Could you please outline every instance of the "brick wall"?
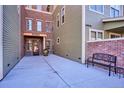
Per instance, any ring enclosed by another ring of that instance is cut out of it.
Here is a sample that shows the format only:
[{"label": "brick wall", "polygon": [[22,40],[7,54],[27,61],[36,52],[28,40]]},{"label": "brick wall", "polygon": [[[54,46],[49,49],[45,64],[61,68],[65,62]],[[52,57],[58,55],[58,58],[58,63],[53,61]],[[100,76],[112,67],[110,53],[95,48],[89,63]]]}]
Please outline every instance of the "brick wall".
[{"label": "brick wall", "polygon": [[[36,35],[35,37],[40,37],[38,36],[40,35],[37,36],[37,34],[45,34],[47,36],[46,39],[47,42],[47,39],[51,39],[51,41],[53,37],[52,24],[53,18],[52,20],[52,15],[48,13],[40,12],[28,9],[24,8],[26,7],[26,5],[22,5],[21,8],[21,55],[23,58],[24,54],[24,37],[23,33],[26,33],[24,32],[28,33],[32,33]],[[33,20],[31,21],[33,22],[32,25],[32,31],[28,31],[26,28],[26,22],[28,18]],[[42,31],[40,32],[37,31],[37,20],[42,20]],[[50,27],[51,25],[51,28],[49,32],[46,32],[46,22],[51,22]],[[31,6],[34,8],[32,9],[36,9],[36,6],[35,5]],[[43,10],[45,7],[46,6],[43,6]]]},{"label": "brick wall", "polygon": [[86,47],[86,57],[87,59],[90,55],[91,57],[93,53],[104,53],[111,54],[117,56],[117,65],[119,66],[123,66],[124,68],[124,39],[119,40],[121,39],[116,40],[118,39],[114,40],[110,40],[102,41],[91,42],[87,42]]}]

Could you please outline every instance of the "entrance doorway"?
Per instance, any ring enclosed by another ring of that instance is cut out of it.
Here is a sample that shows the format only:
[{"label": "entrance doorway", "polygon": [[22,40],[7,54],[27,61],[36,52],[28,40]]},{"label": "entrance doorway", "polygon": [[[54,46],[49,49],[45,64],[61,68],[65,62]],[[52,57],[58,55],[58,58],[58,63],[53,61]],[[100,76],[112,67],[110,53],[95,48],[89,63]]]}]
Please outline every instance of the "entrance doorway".
[{"label": "entrance doorway", "polygon": [[25,41],[25,55],[30,55],[28,56],[33,55],[31,56],[36,55],[40,55],[42,50],[42,48],[41,39],[27,38]]}]

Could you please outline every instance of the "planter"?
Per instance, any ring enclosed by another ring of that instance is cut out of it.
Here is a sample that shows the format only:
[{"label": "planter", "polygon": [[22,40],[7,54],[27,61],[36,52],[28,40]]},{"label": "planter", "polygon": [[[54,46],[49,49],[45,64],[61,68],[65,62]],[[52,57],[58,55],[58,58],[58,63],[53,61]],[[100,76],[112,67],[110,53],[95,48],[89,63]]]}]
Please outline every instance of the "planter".
[{"label": "planter", "polygon": [[43,55],[46,56],[48,56],[49,52],[48,49],[44,49],[43,51]]}]

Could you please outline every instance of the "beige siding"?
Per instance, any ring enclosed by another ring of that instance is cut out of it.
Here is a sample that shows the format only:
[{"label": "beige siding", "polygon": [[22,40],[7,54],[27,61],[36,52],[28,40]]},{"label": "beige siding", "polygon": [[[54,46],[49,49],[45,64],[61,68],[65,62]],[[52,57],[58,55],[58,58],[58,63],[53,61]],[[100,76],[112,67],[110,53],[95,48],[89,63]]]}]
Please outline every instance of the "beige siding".
[{"label": "beige siding", "polygon": [[17,10],[17,6],[12,5],[10,6],[6,5],[8,6],[3,6],[3,62],[4,60],[3,69],[4,77],[8,72],[19,60],[19,37],[20,39],[19,30],[19,16]]},{"label": "beige siding", "polygon": [[[54,40],[53,38],[54,42],[54,53],[59,54],[57,55],[63,56],[67,58],[81,62],[81,39],[82,23],[82,6],[72,5],[66,5],[65,8],[65,22],[62,26],[60,21],[60,26],[57,30],[56,23],[56,21],[54,21],[53,28]],[[62,6],[57,6],[57,7],[53,15],[53,20],[56,20],[56,17],[59,12],[61,15],[61,10]],[[57,37],[60,37],[60,44],[58,44],[56,43]]]}]

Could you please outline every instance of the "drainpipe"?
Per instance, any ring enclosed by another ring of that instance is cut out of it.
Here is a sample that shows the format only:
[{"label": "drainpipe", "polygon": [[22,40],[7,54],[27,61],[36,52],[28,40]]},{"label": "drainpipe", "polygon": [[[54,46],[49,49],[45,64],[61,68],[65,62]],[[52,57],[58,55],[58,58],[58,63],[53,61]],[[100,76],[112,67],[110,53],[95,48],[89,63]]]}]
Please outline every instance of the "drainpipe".
[{"label": "drainpipe", "polygon": [[0,5],[0,81],[3,77],[3,7],[4,6]]},{"label": "drainpipe", "polygon": [[82,36],[81,34],[82,38],[82,63],[85,63],[86,52],[85,54],[86,51],[85,50],[86,47],[85,44],[86,44],[85,39],[85,5],[82,5]]}]

